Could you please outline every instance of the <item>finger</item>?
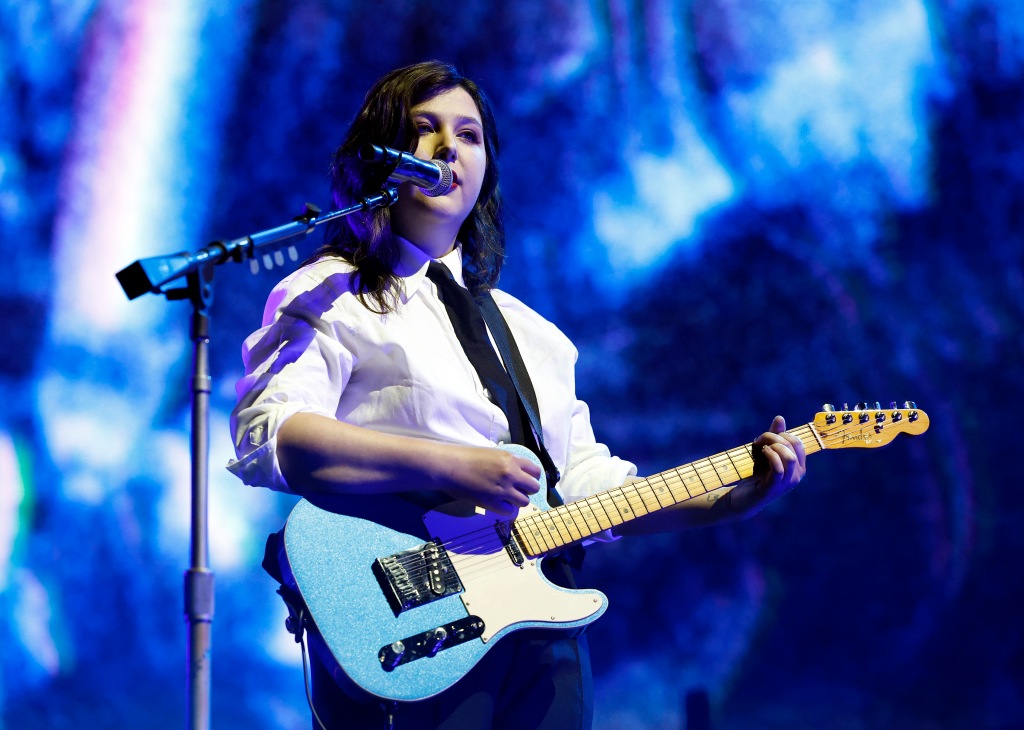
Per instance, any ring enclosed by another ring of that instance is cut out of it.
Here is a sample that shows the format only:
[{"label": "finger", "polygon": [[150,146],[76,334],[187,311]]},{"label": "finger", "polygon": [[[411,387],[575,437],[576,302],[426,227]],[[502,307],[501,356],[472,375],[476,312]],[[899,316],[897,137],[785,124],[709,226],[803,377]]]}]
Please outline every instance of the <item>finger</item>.
[{"label": "finger", "polygon": [[795,452],[788,441],[784,440],[765,446],[766,455],[773,466],[773,471],[781,475],[793,466],[799,464],[799,460]]},{"label": "finger", "polygon": [[762,448],[762,453],[764,454],[768,464],[770,475],[781,475],[784,471],[784,466],[778,453],[766,443]]},{"label": "finger", "polygon": [[787,446],[777,446],[774,450],[776,454],[780,459],[784,467],[784,471],[777,476],[776,482],[786,485],[788,487],[797,484],[802,478],[805,471],[803,454],[802,450],[796,447],[790,448]]},{"label": "finger", "polygon": [[784,417],[778,414],[773,420],[771,425],[769,431],[776,434],[782,434],[786,429],[786,423]]},{"label": "finger", "polygon": [[539,479],[542,472],[542,470],[540,466],[534,462],[528,459],[520,457],[514,457],[522,470],[526,472],[535,479]]},{"label": "finger", "polygon": [[538,481],[530,479],[526,481],[517,489],[525,495],[532,495],[538,493],[540,490],[540,485]]},{"label": "finger", "polygon": [[802,440],[799,438],[787,432],[782,434],[782,435],[791,445],[802,467],[805,462],[805,448]]},{"label": "finger", "polygon": [[509,507],[516,510],[527,506],[531,503],[528,495],[519,491],[514,491],[503,498]]}]

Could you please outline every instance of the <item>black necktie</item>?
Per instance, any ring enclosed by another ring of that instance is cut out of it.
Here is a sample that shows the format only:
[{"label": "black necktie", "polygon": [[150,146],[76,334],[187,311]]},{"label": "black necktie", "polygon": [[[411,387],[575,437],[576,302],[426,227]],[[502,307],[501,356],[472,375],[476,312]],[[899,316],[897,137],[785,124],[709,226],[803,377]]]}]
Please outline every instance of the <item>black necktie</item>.
[{"label": "black necktie", "polygon": [[470,293],[456,282],[448,268],[436,261],[430,261],[426,275],[437,287],[439,296],[447,311],[455,332],[467,356],[494,402],[501,408],[508,418],[512,442],[529,446],[520,409],[520,402],[514,386],[490,341],[486,326],[477,304]]}]

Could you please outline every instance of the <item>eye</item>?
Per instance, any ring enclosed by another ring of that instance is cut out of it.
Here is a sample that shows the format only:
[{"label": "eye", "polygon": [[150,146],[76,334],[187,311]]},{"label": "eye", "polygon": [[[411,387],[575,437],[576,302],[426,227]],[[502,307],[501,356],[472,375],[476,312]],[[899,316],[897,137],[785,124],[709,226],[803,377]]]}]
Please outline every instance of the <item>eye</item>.
[{"label": "eye", "polygon": [[433,127],[427,122],[424,121],[420,121],[415,124],[416,131],[420,134],[428,134],[433,131]]},{"label": "eye", "polygon": [[465,130],[460,132],[458,136],[463,139],[469,142],[473,143],[477,143],[479,140],[479,135],[473,130]]}]

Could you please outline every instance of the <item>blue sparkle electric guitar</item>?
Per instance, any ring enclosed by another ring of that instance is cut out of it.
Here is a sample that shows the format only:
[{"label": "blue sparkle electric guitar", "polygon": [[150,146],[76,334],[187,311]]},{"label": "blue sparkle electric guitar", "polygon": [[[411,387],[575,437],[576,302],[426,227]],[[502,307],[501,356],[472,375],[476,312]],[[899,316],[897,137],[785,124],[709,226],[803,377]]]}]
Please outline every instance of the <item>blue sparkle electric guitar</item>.
[{"label": "blue sparkle electric guitar", "polygon": [[[594,621],[607,609],[607,596],[596,590],[571,590],[554,585],[541,572],[540,559],[606,530],[715,491],[754,474],[755,457],[750,443],[556,508],[547,506],[544,487],[514,519],[501,519],[454,501],[426,511],[410,501],[377,497],[300,500],[288,518],[283,538],[287,572],[304,600],[323,642],[314,647],[340,683],[357,695],[397,701],[422,700],[441,693],[469,672],[495,643],[512,632],[526,628],[575,629]],[[919,435],[928,430],[929,417],[908,401],[903,408],[882,409],[861,404],[853,410],[836,411],[827,406],[813,422],[788,431],[800,438],[808,454],[827,449],[881,447],[900,434]],[[520,446],[502,446],[516,455],[537,461],[533,454]]]}]

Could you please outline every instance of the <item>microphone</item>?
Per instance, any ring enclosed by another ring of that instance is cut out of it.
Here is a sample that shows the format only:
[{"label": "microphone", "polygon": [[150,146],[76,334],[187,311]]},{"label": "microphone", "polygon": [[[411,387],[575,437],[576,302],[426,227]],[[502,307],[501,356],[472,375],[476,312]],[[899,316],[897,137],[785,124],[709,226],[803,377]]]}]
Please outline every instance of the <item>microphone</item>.
[{"label": "microphone", "polygon": [[453,183],[453,176],[449,165],[441,160],[422,160],[407,152],[403,152],[387,147],[368,144],[359,149],[359,158],[365,162],[390,166],[389,179],[401,182],[409,182],[423,189],[424,194],[431,197],[442,196],[449,191]]}]

